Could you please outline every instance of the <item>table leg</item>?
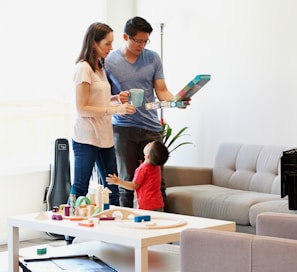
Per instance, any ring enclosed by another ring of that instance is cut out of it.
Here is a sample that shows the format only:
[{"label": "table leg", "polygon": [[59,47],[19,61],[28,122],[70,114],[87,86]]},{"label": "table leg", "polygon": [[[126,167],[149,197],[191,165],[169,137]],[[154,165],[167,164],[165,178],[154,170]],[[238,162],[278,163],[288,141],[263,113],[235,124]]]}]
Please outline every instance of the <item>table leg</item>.
[{"label": "table leg", "polygon": [[148,272],[148,248],[146,247],[136,247],[135,250],[135,272]]},{"label": "table leg", "polygon": [[9,265],[9,272],[18,272],[19,270],[19,227],[9,226],[8,231],[8,245]]}]

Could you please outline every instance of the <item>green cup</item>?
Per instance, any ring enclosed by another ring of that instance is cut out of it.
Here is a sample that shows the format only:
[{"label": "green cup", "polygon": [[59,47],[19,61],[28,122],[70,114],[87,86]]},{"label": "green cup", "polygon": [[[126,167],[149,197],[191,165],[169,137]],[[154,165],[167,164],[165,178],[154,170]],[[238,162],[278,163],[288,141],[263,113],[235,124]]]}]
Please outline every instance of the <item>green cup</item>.
[{"label": "green cup", "polygon": [[143,102],[144,91],[145,90],[141,89],[133,88],[135,89],[130,89],[130,94],[129,99],[130,103],[136,107],[140,107],[141,106]]}]

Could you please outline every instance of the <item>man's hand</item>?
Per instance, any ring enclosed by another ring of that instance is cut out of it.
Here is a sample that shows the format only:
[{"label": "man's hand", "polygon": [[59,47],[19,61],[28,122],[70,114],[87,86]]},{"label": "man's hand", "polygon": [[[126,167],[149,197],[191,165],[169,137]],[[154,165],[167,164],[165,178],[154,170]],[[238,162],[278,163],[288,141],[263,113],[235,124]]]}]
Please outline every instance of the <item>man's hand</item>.
[{"label": "man's hand", "polygon": [[128,103],[129,101],[129,97],[130,93],[129,90],[124,91],[120,92],[119,97],[120,100],[122,104]]},{"label": "man's hand", "polygon": [[177,108],[183,109],[188,108],[186,107],[190,105],[191,98],[187,98],[185,101],[185,103],[186,101],[185,106],[179,107]]}]

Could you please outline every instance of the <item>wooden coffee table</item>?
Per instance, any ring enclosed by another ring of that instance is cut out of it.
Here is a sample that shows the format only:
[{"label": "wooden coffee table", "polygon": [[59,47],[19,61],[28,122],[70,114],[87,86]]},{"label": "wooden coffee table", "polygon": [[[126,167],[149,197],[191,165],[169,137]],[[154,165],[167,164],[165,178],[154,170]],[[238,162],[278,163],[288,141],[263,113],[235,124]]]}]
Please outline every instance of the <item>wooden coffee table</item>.
[{"label": "wooden coffee table", "polygon": [[[18,272],[19,250],[19,228],[26,228],[40,231],[73,236],[88,240],[100,241],[117,245],[134,248],[134,259],[135,271],[140,272],[148,272],[148,247],[157,245],[180,241],[180,232],[186,228],[204,228],[231,231],[235,231],[236,227],[235,222],[225,221],[168,213],[164,213],[126,208],[114,207],[108,211],[118,217],[120,213],[125,215],[121,219],[101,221],[93,227],[78,226],[78,221],[64,220],[52,220],[52,212],[44,212],[8,217],[8,240],[9,272]],[[152,221],[136,223],[131,219],[135,214],[140,215],[150,215]]]}]

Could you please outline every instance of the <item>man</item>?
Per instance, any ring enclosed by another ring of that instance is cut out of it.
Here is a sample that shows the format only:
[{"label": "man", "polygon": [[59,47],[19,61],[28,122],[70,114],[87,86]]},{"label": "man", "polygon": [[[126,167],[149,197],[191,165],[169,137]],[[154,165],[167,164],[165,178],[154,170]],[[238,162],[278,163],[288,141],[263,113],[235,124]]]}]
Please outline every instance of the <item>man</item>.
[{"label": "man", "polygon": [[[121,101],[128,101],[129,93],[128,89],[137,88],[144,89],[144,97],[142,106],[138,107],[134,115],[125,116],[113,115],[113,127],[119,179],[133,181],[134,171],[144,159],[143,154],[143,150],[147,143],[154,141],[162,141],[161,129],[161,125],[157,110],[145,110],[145,103],[154,102],[157,96],[158,100],[163,101],[175,100],[174,96],[167,88],[164,78],[163,68],[161,60],[158,54],[151,50],[146,49],[145,46],[150,42],[149,38],[153,29],[149,23],[144,19],[140,17],[134,17],[126,22],[123,36],[124,42],[121,48],[110,53],[106,60],[105,66],[107,75],[111,85],[113,95],[121,94]],[[126,207],[133,207],[134,192],[120,187],[120,205]],[[161,188],[166,210],[166,188],[163,178]]]}]

